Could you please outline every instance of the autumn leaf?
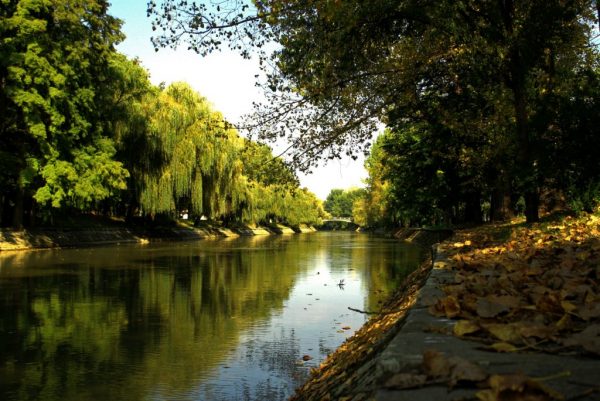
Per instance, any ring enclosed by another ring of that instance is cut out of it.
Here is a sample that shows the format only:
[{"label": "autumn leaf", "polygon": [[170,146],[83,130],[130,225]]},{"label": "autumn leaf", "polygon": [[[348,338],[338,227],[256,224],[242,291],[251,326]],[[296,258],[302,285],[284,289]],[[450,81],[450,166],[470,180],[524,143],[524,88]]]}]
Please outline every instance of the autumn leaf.
[{"label": "autumn leaf", "polygon": [[533,337],[541,339],[546,339],[550,338],[556,334],[556,328],[542,324],[539,324],[531,322],[521,322],[517,327],[519,335],[524,338],[529,338]]},{"label": "autumn leaf", "polygon": [[514,323],[505,324],[501,323],[494,323],[483,325],[483,327],[495,337],[500,340],[504,342],[515,343],[521,343],[521,338],[519,332],[519,325]]},{"label": "autumn leaf", "polygon": [[452,318],[458,316],[460,312],[460,305],[456,297],[452,295],[450,295],[438,300],[436,304],[430,307],[430,312],[437,316],[444,316],[448,318]]},{"label": "autumn leaf", "polygon": [[476,311],[478,316],[485,318],[491,318],[496,316],[502,313],[509,311],[509,307],[496,302],[491,301],[488,296],[487,298],[479,298],[477,302],[477,307]]},{"label": "autumn leaf", "polygon": [[427,380],[427,376],[422,374],[404,373],[398,373],[393,376],[385,382],[384,387],[388,388],[401,389],[407,389],[420,387],[424,385]]},{"label": "autumn leaf", "polygon": [[423,354],[423,360],[422,364],[424,373],[430,377],[436,378],[445,377],[449,377],[450,373],[450,364],[445,356],[441,352],[434,350],[426,350]]},{"label": "autumn leaf", "polygon": [[513,229],[509,240],[492,244],[485,244],[482,238],[493,238],[499,227],[493,225],[458,232],[445,249],[450,259],[449,264],[456,273],[453,280],[448,280],[442,288],[446,295],[429,308],[432,314],[441,317],[460,319],[453,327],[453,335],[460,337],[477,333],[477,339],[494,344],[489,348],[499,352],[516,352],[525,341],[532,339],[549,352],[559,344],[598,354],[598,334],[589,327],[600,324],[600,291],[598,284],[600,277],[600,225],[596,223],[590,225],[590,216],[567,218],[552,226],[541,224]]},{"label": "autumn leaf", "polygon": [[558,322],[556,322],[555,326],[558,331],[563,331],[570,330],[573,326],[572,317],[568,314],[564,314]]},{"label": "autumn leaf", "polygon": [[595,324],[590,326],[589,326],[581,332],[573,335],[563,341],[563,344],[567,346],[579,346],[583,348],[587,351],[596,355],[600,355],[600,324]]},{"label": "autumn leaf", "polygon": [[489,389],[483,390],[476,393],[476,397],[482,401],[542,401],[563,400],[565,396],[542,384],[541,381],[531,378],[523,374],[510,374],[508,375],[491,375],[488,380]]},{"label": "autumn leaf", "polygon": [[478,323],[470,320],[460,320],[454,325],[453,330],[454,335],[459,336],[459,337],[479,331],[481,328]]},{"label": "autumn leaf", "polygon": [[506,353],[510,352],[514,352],[518,351],[518,348],[513,345],[509,343],[503,342],[497,342],[499,343],[495,343],[490,346],[491,348],[498,352],[506,352]]},{"label": "autumn leaf", "polygon": [[486,372],[478,365],[463,358],[454,356],[449,358],[449,362],[451,367],[450,379],[449,383],[452,388],[455,385],[459,382],[479,382],[485,380],[488,376]]}]

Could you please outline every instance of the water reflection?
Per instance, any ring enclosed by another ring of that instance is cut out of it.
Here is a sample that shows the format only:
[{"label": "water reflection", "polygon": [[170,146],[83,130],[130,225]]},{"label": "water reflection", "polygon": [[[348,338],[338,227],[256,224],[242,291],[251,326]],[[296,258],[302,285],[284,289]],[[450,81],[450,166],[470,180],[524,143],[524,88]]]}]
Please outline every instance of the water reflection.
[{"label": "water reflection", "polygon": [[[348,306],[364,309],[378,309],[378,304],[418,262],[418,249],[391,241],[347,233],[317,233],[291,236],[262,236],[232,240],[46,251],[0,254],[0,400],[136,400],[140,399],[163,400],[272,400],[285,399],[318,363],[364,322],[365,316],[348,310]],[[313,359],[303,363],[302,355],[310,355]],[[335,285],[344,279],[344,286]]]}]

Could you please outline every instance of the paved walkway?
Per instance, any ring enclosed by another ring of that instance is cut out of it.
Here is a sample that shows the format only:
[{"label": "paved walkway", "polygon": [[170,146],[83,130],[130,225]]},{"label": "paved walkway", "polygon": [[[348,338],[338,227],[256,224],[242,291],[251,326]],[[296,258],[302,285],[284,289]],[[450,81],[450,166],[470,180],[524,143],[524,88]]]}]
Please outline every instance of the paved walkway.
[{"label": "paved walkway", "polygon": [[[386,380],[398,373],[411,373],[419,370],[423,360],[423,351],[430,349],[434,349],[448,356],[457,356],[476,363],[488,374],[508,374],[520,372],[532,378],[545,378],[543,385],[552,389],[563,395],[565,400],[600,400],[600,358],[572,355],[556,355],[540,353],[500,353],[484,351],[481,343],[464,340],[443,332],[451,332],[456,321],[432,316],[427,310],[434,300],[442,296],[441,285],[452,281],[454,275],[449,266],[445,248],[441,245],[437,247],[433,262],[433,268],[424,286],[419,292],[416,304],[409,312],[401,329],[383,351],[376,357],[374,373],[375,377],[376,389],[372,394],[376,400],[383,401],[413,401],[477,399],[475,395],[478,389],[458,386],[451,390],[446,383],[430,384],[420,388],[396,390],[384,387]],[[510,400],[520,400],[523,398],[510,398]],[[543,400],[552,398],[538,398]]]}]

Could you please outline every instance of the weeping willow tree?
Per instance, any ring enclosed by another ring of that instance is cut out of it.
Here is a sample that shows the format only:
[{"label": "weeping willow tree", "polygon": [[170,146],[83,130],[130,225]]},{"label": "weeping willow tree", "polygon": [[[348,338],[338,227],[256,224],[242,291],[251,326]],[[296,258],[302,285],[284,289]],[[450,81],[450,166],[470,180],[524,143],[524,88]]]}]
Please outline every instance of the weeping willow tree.
[{"label": "weeping willow tree", "polygon": [[155,144],[147,149],[152,154],[140,155],[141,159],[152,157],[153,168],[146,170],[140,178],[141,182],[140,204],[144,212],[152,215],[160,213],[174,215],[177,210],[187,209],[196,216],[204,215],[212,219],[234,214],[248,202],[249,191],[247,179],[242,173],[242,163],[239,156],[243,142],[234,130],[228,128],[221,114],[213,111],[207,101],[185,83],[174,83],[164,90],[153,100],[149,110],[148,134],[150,142]]},{"label": "weeping willow tree", "polygon": [[284,185],[278,184],[266,185],[259,183],[252,182],[248,206],[243,212],[243,218],[245,222],[258,223],[282,223],[296,228],[299,224],[320,225],[326,214],[321,201],[311,192],[304,188],[290,188]]},{"label": "weeping willow tree", "polygon": [[[299,183],[293,170],[279,158],[274,157],[270,148],[240,137],[237,132],[229,127],[221,114],[213,110],[207,101],[185,83],[175,83],[163,90],[143,85],[148,75],[139,74],[123,92],[134,92],[138,95],[127,100],[122,114],[126,114],[114,128],[119,145],[119,157],[131,174],[125,202],[131,216],[136,209],[140,214],[153,216],[159,214],[175,217],[178,211],[188,210],[193,217],[205,216],[212,220],[251,224],[270,223],[284,223],[295,226],[302,224],[318,224],[324,213],[321,202],[310,192],[298,188]],[[122,65],[140,74],[139,66],[130,63]]]}]

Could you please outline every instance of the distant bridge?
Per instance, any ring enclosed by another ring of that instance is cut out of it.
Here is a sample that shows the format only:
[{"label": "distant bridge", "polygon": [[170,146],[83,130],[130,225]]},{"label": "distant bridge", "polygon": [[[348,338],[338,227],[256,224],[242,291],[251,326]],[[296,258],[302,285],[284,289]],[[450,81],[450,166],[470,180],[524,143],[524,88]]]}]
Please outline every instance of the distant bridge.
[{"label": "distant bridge", "polygon": [[348,217],[333,217],[329,219],[324,219],[323,222],[344,222],[351,223],[352,221],[352,219]]},{"label": "distant bridge", "polygon": [[341,217],[340,218],[334,217],[334,218],[323,220],[323,224],[318,228],[321,230],[328,230],[335,231],[339,230],[344,231],[354,231],[360,227],[349,218],[345,218]]}]

